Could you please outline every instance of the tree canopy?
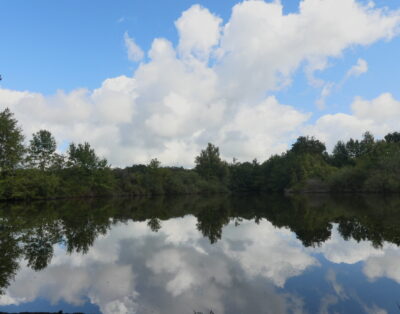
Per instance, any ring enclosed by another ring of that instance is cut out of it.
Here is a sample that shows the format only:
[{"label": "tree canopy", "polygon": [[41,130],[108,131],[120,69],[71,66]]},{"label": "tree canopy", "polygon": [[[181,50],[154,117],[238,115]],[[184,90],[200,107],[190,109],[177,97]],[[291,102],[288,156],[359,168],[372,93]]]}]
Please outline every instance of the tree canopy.
[{"label": "tree canopy", "polygon": [[196,157],[195,162],[196,166],[195,169],[202,177],[207,179],[216,178],[223,180],[227,175],[228,170],[226,162],[222,161],[220,157],[219,148],[212,144],[213,143],[208,143],[207,147],[201,151],[199,156]]},{"label": "tree canopy", "polygon": [[107,160],[99,158],[96,154],[94,149],[90,145],[90,144],[86,142],[83,144],[77,144],[71,143],[68,150],[68,166],[82,168],[87,170],[102,169],[107,167]]},{"label": "tree canopy", "polygon": [[49,131],[45,130],[40,130],[32,135],[32,139],[30,140],[30,144],[28,150],[28,162],[30,162],[33,167],[36,167],[42,170],[46,169],[51,166],[54,158],[54,154],[56,150],[56,143],[55,139]]},{"label": "tree canopy", "polygon": [[24,152],[24,148],[23,143],[24,137],[21,130],[18,125],[16,120],[10,110],[7,108],[0,113],[0,172],[3,174],[7,172],[13,171],[21,162],[23,158]]}]

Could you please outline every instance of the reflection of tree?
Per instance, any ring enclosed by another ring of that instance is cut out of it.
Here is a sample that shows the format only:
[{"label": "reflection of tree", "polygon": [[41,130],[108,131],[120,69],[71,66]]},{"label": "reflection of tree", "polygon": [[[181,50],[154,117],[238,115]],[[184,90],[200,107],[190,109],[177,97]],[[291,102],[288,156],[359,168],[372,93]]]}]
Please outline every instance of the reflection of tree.
[{"label": "reflection of tree", "polygon": [[154,217],[154,218],[149,219],[148,223],[147,224],[153,232],[158,232],[161,227],[161,223],[160,219]]},{"label": "reflection of tree", "polygon": [[66,222],[65,228],[63,232],[67,246],[67,251],[70,253],[75,252],[73,251],[80,252],[86,254],[91,246],[92,246],[96,238],[101,234],[106,234],[109,225],[99,225],[92,221],[88,220],[84,220],[82,221],[74,221],[78,223],[73,225],[70,221]]},{"label": "reflection of tree", "polygon": [[223,226],[229,223],[230,219],[229,214],[229,208],[223,206],[218,207],[208,207],[202,210],[197,216],[198,221],[197,226],[198,230],[201,231],[204,236],[209,238],[212,245],[220,239],[221,239]]},{"label": "reflection of tree", "polygon": [[139,199],[131,200],[55,202],[24,204],[0,204],[0,293],[10,284],[18,269],[20,260],[25,259],[31,268],[38,271],[45,268],[52,260],[54,244],[64,243],[68,252],[87,253],[97,237],[107,232],[112,224],[129,220],[146,222],[152,231],[158,231],[161,227],[162,221],[191,214],[197,218],[197,228],[212,244],[221,239],[224,227],[232,220],[236,226],[246,220],[258,222],[265,218],[278,228],[289,228],[305,246],[313,246],[321,244],[330,237],[333,224],[338,224],[338,231],[346,240],[353,239],[357,241],[369,240],[376,247],[380,247],[386,241],[400,245],[400,198],[382,198],[342,197],[338,199],[328,197],[286,198],[281,196],[229,197],[224,196],[206,197],[173,198]]},{"label": "reflection of tree", "polygon": [[51,259],[53,255],[53,245],[59,241],[59,238],[56,233],[50,232],[56,230],[47,230],[43,227],[39,227],[37,230],[33,230],[34,232],[28,235],[25,240],[24,253],[28,261],[28,266],[37,271],[46,268]]},{"label": "reflection of tree", "polygon": [[18,245],[18,240],[14,235],[6,231],[4,227],[0,225],[0,295],[4,293],[4,289],[10,284],[10,282],[14,277],[19,267],[18,259],[19,259],[21,253],[21,249]]},{"label": "reflection of tree", "polygon": [[295,230],[297,237],[297,238],[301,240],[304,246],[308,247],[311,246],[319,246],[324,242],[330,238],[331,234],[332,225],[330,224],[326,224],[325,226],[321,226],[321,228],[315,229],[308,229],[304,228],[298,229]]},{"label": "reflection of tree", "polygon": [[368,240],[370,240],[375,248],[379,248],[383,246],[383,235],[375,230],[371,229],[364,225],[359,221],[358,221],[357,216],[350,219],[344,219],[339,222],[338,231],[346,241],[352,238],[358,242]]},{"label": "reflection of tree", "polygon": [[78,204],[71,204],[68,206],[63,206],[59,210],[50,207],[47,211],[44,207],[39,209],[35,207],[43,205],[40,203],[26,210],[20,206],[11,206],[11,210],[0,210],[0,295],[3,292],[17,272],[20,260],[26,259],[28,266],[37,271],[45,269],[52,259],[55,244],[65,242],[68,252],[76,251],[86,253],[93,244],[98,235],[106,233],[111,223],[109,212],[103,210],[105,208],[94,209],[89,206],[75,206]]}]

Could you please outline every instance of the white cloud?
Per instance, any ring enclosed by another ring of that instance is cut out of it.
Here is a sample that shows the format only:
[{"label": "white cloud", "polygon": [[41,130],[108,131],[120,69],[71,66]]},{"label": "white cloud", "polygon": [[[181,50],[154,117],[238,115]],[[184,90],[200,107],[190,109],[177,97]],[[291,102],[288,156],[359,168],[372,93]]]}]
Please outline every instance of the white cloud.
[{"label": "white cloud", "polygon": [[345,49],[355,45],[368,45],[379,39],[385,38],[389,39],[398,33],[400,18],[399,13],[389,14],[382,10],[369,8],[353,0],[305,0],[300,3],[300,13],[284,15],[281,4],[277,2],[269,3],[262,1],[247,1],[234,6],[231,18],[224,28],[224,33],[221,40],[221,48],[224,56],[221,62],[221,66],[217,68],[223,78],[222,84],[227,87],[230,93],[234,93],[235,98],[242,97],[259,97],[264,92],[278,87],[286,83],[293,71],[297,69],[302,62],[307,62],[309,71],[322,70],[327,66],[327,58],[339,57]]},{"label": "white cloud", "polygon": [[363,59],[359,58],[357,61],[357,62],[358,63],[351,67],[351,69],[347,72],[346,77],[350,77],[354,76],[356,77],[367,72],[368,70],[368,63]]},{"label": "white cloud", "polygon": [[299,111],[290,106],[283,105],[278,102],[276,98],[271,96],[253,107],[245,106],[240,107],[230,121],[220,128],[218,142],[224,150],[229,152],[228,157],[233,156],[244,161],[250,156],[266,156],[279,153],[287,149],[287,140],[295,138],[299,133],[299,128],[303,123],[307,121],[310,115]]},{"label": "white cloud", "polygon": [[[27,136],[41,128],[51,129],[59,143],[88,141],[116,167],[146,162],[157,156],[164,164],[192,166],[196,154],[209,142],[217,144],[226,158],[254,159],[264,160],[271,154],[283,151],[309,117],[308,113],[290,106],[280,104],[270,93],[289,84],[293,73],[304,65],[310,77],[326,68],[331,58],[340,57],[345,50],[356,45],[369,45],[381,39],[389,39],[398,34],[400,22],[400,13],[363,5],[355,0],[303,0],[299,12],[285,15],[280,2],[246,1],[234,6],[229,20],[224,25],[221,19],[199,5],[191,6],[175,23],[179,36],[179,43],[176,48],[167,39],[155,38],[148,54],[149,60],[140,64],[132,77],[122,76],[105,80],[101,87],[94,90],[78,89],[68,93],[61,91],[52,96],[45,96],[41,94],[0,89],[0,104],[9,106],[21,123]],[[320,118],[316,124],[304,129],[327,138],[327,127],[338,124],[346,128],[341,133],[350,134],[368,129],[374,131],[379,127],[372,115],[367,119],[355,104],[354,115],[337,114]],[[134,61],[142,60],[144,53],[126,32],[124,38],[129,58]],[[360,61],[353,74],[365,71],[365,65]],[[379,128],[379,135],[392,125],[385,120],[385,126]],[[323,89],[321,103],[329,93],[329,89]]]},{"label": "white cloud", "polygon": [[191,56],[200,60],[207,61],[212,51],[212,48],[218,44],[220,37],[222,19],[212,14],[206,8],[202,8],[200,5],[195,5],[183,13],[181,17],[175,22],[180,38],[179,43],[178,50],[184,59]]},{"label": "white cloud", "polygon": [[[302,274],[307,268],[319,265],[318,261],[310,255],[308,255],[298,240],[293,239],[291,231],[283,229],[277,229],[268,221],[263,221],[258,225],[254,225],[254,222],[246,221],[236,228],[231,225],[225,229],[223,247],[225,254],[238,261],[245,272],[252,278],[264,277],[269,279],[276,285],[280,287],[284,286],[287,279]],[[239,242],[244,245],[244,250],[237,250],[232,248],[232,243]]]},{"label": "white cloud", "polygon": [[329,149],[333,148],[338,140],[344,140],[352,138],[360,138],[365,131],[369,131],[378,137],[382,137],[389,132],[398,130],[398,118],[400,115],[400,101],[396,100],[390,93],[385,93],[372,100],[365,100],[359,97],[355,98],[351,105],[352,113],[348,114],[341,113],[324,115],[317,120],[313,125],[308,125],[303,129],[303,133],[315,136],[326,143]]},{"label": "white cloud", "polygon": [[206,261],[208,257],[204,256],[200,260],[197,255],[194,259],[193,252],[188,252],[171,248],[158,252],[147,262],[146,266],[150,268],[156,275],[165,272],[174,276],[166,285],[166,289],[172,296],[176,297],[197,286],[202,286],[210,284],[213,282],[219,285],[228,286],[231,284],[231,278],[228,269],[228,265],[224,262],[216,260],[212,261],[213,267],[209,267]]},{"label": "white cloud", "polygon": [[[265,301],[273,313],[285,313],[289,312],[302,313],[303,301],[297,296],[277,291],[272,283],[283,285],[285,280],[300,273],[315,263],[314,259],[305,255],[301,248],[298,240],[292,240],[287,230],[276,230],[269,222],[264,221],[253,231],[254,223],[246,222],[236,228],[232,222],[227,228],[227,236],[215,245],[210,245],[196,229],[197,219],[191,215],[162,222],[162,228],[158,233],[151,232],[146,222],[130,222],[116,225],[106,234],[97,238],[86,255],[78,253],[67,254],[63,246],[55,246],[53,261],[48,267],[37,273],[23,264],[14,281],[8,289],[6,295],[0,296],[0,305],[20,304],[40,298],[55,303],[62,301],[76,305],[81,305],[87,300],[99,306],[101,313],[185,313],[194,309],[201,311],[212,310],[222,314],[228,312],[228,308],[233,307],[244,313],[254,313],[265,307]],[[234,247],[237,240],[245,243],[244,251],[239,251]],[[251,242],[260,236],[256,243]]]},{"label": "white cloud", "polygon": [[319,109],[324,109],[325,105],[326,98],[330,95],[334,86],[334,84],[330,82],[331,83],[325,83],[321,91],[321,93],[319,99],[317,99],[316,103]]},{"label": "white cloud", "polygon": [[[400,271],[398,266],[400,261],[400,252],[398,246],[392,243],[387,242],[383,242],[382,247],[378,248],[374,247],[371,242],[366,240],[358,241],[351,238],[345,241],[338,231],[337,224],[335,224],[330,238],[319,247],[311,249],[314,252],[322,253],[327,260],[333,263],[340,264],[340,263],[353,264],[363,262],[362,271],[371,282],[383,277],[389,278],[400,283]],[[345,292],[345,289],[338,282],[334,273],[331,269],[327,274],[327,279],[332,285],[338,297],[345,299],[349,297]],[[365,311],[369,313],[380,313],[383,311],[374,306],[370,309]],[[378,309],[374,312],[374,308]],[[358,301],[362,304],[361,300]]]},{"label": "white cloud", "polygon": [[[315,87],[322,87],[321,93],[319,98],[317,99],[316,104],[319,109],[324,109],[325,107],[326,98],[329,97],[333,89],[340,89],[350,77],[357,77],[367,72],[368,70],[368,63],[363,59],[359,58],[356,64],[350,68],[342,80],[338,83],[326,82],[320,79],[316,79],[313,74],[312,71],[317,69],[309,69],[311,73],[308,73],[308,77],[311,84]],[[324,64],[320,66],[320,70],[327,66]]]},{"label": "white cloud", "polygon": [[[380,249],[374,248],[369,241],[362,241],[358,242],[352,238],[348,240],[344,240],[337,230],[337,226],[335,224],[330,238],[319,247],[312,250],[323,254],[326,259],[333,263],[338,263],[354,264],[359,262],[364,261],[371,257],[383,255],[385,253]],[[332,279],[332,276],[329,278]]]},{"label": "white cloud", "polygon": [[[129,36],[128,32],[125,32],[124,35],[124,41],[127,51],[129,60],[136,62],[142,60],[144,56],[144,52],[142,50],[136,43],[134,39]],[[121,19],[117,21],[122,23]]]},{"label": "white cloud", "polygon": [[374,256],[367,260],[363,268],[363,272],[369,279],[374,280],[382,277],[386,277],[391,279],[400,284],[400,271],[398,266],[400,261],[400,257],[399,250],[393,247],[387,249],[379,256]]}]

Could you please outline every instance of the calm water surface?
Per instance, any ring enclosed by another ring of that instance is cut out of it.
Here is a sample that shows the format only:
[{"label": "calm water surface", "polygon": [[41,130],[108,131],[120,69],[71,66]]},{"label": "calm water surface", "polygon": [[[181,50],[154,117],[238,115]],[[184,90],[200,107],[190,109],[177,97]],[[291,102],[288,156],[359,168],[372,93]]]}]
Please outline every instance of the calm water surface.
[{"label": "calm water surface", "polygon": [[0,311],[54,311],[96,313],[164,313],[191,314],[195,312],[222,314],[231,313],[400,313],[400,198],[348,196],[338,198],[315,196],[304,198],[287,198],[276,196],[253,197],[210,197],[100,201],[64,201],[23,204],[0,204]]}]

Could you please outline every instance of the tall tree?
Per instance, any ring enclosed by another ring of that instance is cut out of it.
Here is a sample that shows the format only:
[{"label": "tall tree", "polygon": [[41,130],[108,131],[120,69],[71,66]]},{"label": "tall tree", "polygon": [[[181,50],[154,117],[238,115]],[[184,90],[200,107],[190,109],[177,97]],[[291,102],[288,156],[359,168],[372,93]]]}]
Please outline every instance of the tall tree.
[{"label": "tall tree", "polygon": [[392,132],[394,133],[389,133],[384,137],[386,142],[391,143],[400,143],[400,133],[398,132]]},{"label": "tall tree", "polygon": [[367,131],[363,134],[363,138],[360,142],[361,154],[364,155],[365,155],[371,152],[373,149],[375,142],[374,136],[368,131]]},{"label": "tall tree", "polygon": [[292,145],[291,152],[298,154],[315,154],[322,155],[326,150],[325,144],[324,144],[318,140],[313,137],[306,136],[301,136],[297,138],[296,142]]},{"label": "tall tree", "polygon": [[103,169],[107,167],[107,159],[100,159],[96,154],[93,148],[91,148],[89,143],[85,142],[84,144],[80,144],[76,145],[73,143],[70,144],[68,152],[68,162],[71,167],[75,167],[82,168],[88,170]]},{"label": "tall tree", "polygon": [[56,142],[54,138],[50,132],[46,130],[41,130],[36,133],[32,135],[32,139],[30,140],[30,144],[28,150],[29,154],[28,155],[28,160],[31,165],[40,169],[43,170],[47,169],[52,163],[54,155],[56,148]]},{"label": "tall tree", "polygon": [[228,168],[227,163],[221,160],[219,152],[219,148],[212,144],[208,142],[207,148],[201,151],[200,155],[196,157],[195,162],[196,165],[195,170],[203,177],[207,179],[214,177],[218,178],[222,180],[227,176],[228,172]]},{"label": "tall tree", "polygon": [[8,108],[0,112],[0,171],[3,175],[8,172],[14,170],[22,160],[24,152],[24,148],[23,143],[24,137],[22,134],[22,130],[18,127],[18,123],[16,119],[14,119],[13,115]]},{"label": "tall tree", "polygon": [[344,166],[353,164],[353,160],[352,160],[349,152],[346,147],[346,144],[342,141],[338,141],[333,150],[332,155],[332,164],[337,167],[342,167]]}]

